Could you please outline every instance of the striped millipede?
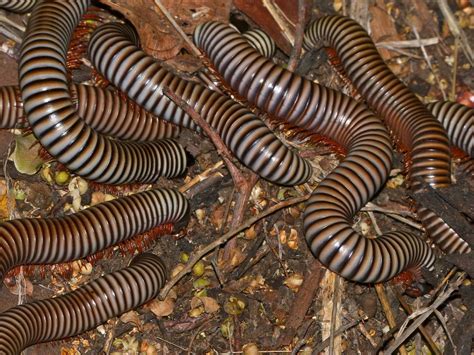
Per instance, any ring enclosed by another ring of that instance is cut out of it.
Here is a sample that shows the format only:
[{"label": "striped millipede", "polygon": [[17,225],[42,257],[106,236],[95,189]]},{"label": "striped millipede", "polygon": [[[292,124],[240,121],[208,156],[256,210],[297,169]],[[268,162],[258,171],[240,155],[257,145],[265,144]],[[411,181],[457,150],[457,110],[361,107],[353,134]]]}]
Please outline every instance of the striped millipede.
[{"label": "striped millipede", "polygon": [[428,245],[415,235],[403,232],[390,232],[376,239],[365,238],[352,229],[352,218],[381,187],[387,178],[392,159],[391,142],[386,128],[365,106],[336,91],[320,86],[275,65],[252,48],[243,37],[230,27],[218,22],[209,22],[198,27],[194,34],[195,43],[203,50],[230,86],[253,104],[276,117],[309,131],[325,136],[346,148],[348,153],[340,165],[319,184],[308,201],[304,217],[304,225],[306,238],[314,255],[330,269],[353,281],[364,282],[380,282],[391,278],[408,267],[423,265],[431,268],[435,258]]},{"label": "striped millipede", "polygon": [[[121,139],[140,141],[148,141],[169,138],[176,138],[179,134],[179,127],[158,119],[130,100],[122,98],[112,91],[92,86],[71,84],[70,90],[80,117],[89,125],[99,133]],[[0,128],[24,128],[28,126],[27,122],[24,118],[23,106],[18,88],[14,86],[0,87]]]},{"label": "striped millipede", "polygon": [[[449,140],[441,122],[435,119],[425,106],[390,70],[380,56],[373,42],[364,29],[355,21],[349,18],[341,16],[327,16],[319,19],[310,24],[305,33],[304,44],[306,48],[315,47],[320,40],[336,50],[345,72],[360,94],[364,97],[368,104],[384,121],[403,150],[407,151],[408,173],[408,180],[416,190],[418,185],[417,179],[421,179],[436,188],[444,187],[450,184],[450,153]],[[432,212],[421,206],[417,206],[418,214],[423,225],[435,243],[439,245],[441,249],[449,253],[464,253],[470,250],[468,244],[457,235],[454,231]]]},{"label": "striped millipede", "polygon": [[223,141],[243,164],[267,180],[284,185],[292,185],[304,183],[311,175],[311,166],[282,143],[265,124],[248,109],[225,96],[195,83],[183,80],[164,69],[151,57],[138,48],[132,30],[124,25],[111,23],[99,27],[92,35],[89,47],[89,56],[99,72],[136,102],[150,112],[173,123],[196,130],[197,126],[185,112],[163,94],[163,87],[168,87],[181,97],[202,116],[221,137]]},{"label": "striped millipede", "polygon": [[58,340],[77,335],[94,328],[105,322],[109,319],[122,314],[147,302],[157,296],[166,281],[166,270],[165,266],[158,256],[148,253],[138,255],[133,259],[129,266],[94,280],[76,290],[58,297],[16,306],[0,314],[0,354],[18,354],[24,349],[31,345],[54,340]]},{"label": "striped millipede", "polygon": [[243,36],[248,42],[254,48],[262,55],[268,58],[272,58],[276,51],[276,44],[274,40],[263,31],[259,29],[252,29],[242,33]]},{"label": "striped millipede", "polygon": [[38,0],[0,0],[0,8],[1,8],[14,12],[21,13],[25,13],[31,11],[35,5],[37,1]]},{"label": "striped millipede", "polygon": [[428,110],[432,113],[437,120],[441,122],[443,126],[446,130],[451,143],[465,152],[472,158],[474,158],[474,142],[473,138],[474,130],[474,109],[455,102],[443,101],[434,102],[427,105]]},{"label": "striped millipede", "polygon": [[189,207],[186,198],[179,192],[169,189],[154,189],[96,205],[80,212],[60,218],[17,219],[4,222],[0,226],[0,281],[4,277],[6,272],[16,266],[30,264],[54,264],[83,258],[164,223],[172,223],[180,220],[186,213]]},{"label": "striped millipede", "polygon": [[358,23],[348,18],[340,16],[326,16],[310,24],[305,33],[304,44],[306,48],[313,48],[321,39],[335,49],[341,61],[348,76],[361,94],[365,97],[369,105],[385,122],[400,145],[408,151],[411,166],[409,170],[409,180],[420,178],[434,187],[442,187],[450,184],[450,155],[449,142],[445,131],[440,123],[434,119],[423,104],[416,97],[390,70],[383,61],[371,39]]},{"label": "striped millipede", "polygon": [[19,70],[20,87],[25,113],[34,134],[49,153],[76,174],[93,181],[112,184],[124,184],[134,182],[154,182],[161,176],[171,177],[183,173],[186,167],[186,155],[184,149],[178,144],[171,140],[152,142],[126,142],[111,140],[92,130],[77,113],[67,83],[65,64],[68,44],[72,33],[79,20],[89,4],[89,0],[82,0],[73,2],[55,1],[44,1],[35,6],[29,20],[22,44],[20,57]]}]

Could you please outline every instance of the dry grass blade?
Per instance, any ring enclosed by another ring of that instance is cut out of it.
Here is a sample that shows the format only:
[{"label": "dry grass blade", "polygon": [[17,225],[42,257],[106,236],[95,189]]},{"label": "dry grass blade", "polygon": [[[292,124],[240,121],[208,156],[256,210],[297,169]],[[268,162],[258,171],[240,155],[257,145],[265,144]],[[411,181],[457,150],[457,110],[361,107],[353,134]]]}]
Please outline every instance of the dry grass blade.
[{"label": "dry grass blade", "polygon": [[474,53],[470,45],[466,35],[460,27],[457,22],[455,17],[450,8],[446,0],[437,0],[438,5],[446,20],[451,31],[454,36],[459,38],[461,42],[461,46],[467,58],[471,65],[474,65]]},{"label": "dry grass blade", "polygon": [[[396,340],[392,344],[384,353],[390,354],[396,351],[396,350],[428,317],[432,315],[437,308],[444,304],[453,292],[457,290],[466,277],[464,273],[460,276],[448,286],[446,290],[441,293],[433,303],[432,305],[421,310],[415,312],[407,318],[396,337]],[[413,319],[415,319],[413,323],[407,328],[408,323]]]}]

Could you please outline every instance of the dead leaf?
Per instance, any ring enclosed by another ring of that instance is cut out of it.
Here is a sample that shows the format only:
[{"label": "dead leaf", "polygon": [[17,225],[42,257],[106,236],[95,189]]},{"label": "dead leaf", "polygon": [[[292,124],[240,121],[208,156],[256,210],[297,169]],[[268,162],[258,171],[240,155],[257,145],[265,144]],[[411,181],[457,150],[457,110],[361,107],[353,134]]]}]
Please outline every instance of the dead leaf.
[{"label": "dead leaf", "polygon": [[135,311],[130,311],[128,312],[123,314],[120,318],[120,320],[124,323],[130,323],[134,325],[140,329],[141,325],[141,321],[137,312]]},{"label": "dead leaf", "polygon": [[33,134],[30,134],[25,136],[15,136],[15,149],[9,158],[9,159],[13,161],[15,166],[16,170],[23,174],[34,175],[40,168],[44,161],[38,156],[39,150],[41,146],[36,139]]},{"label": "dead leaf", "polygon": [[147,306],[155,316],[160,317],[164,317],[169,315],[173,313],[175,302],[172,298],[168,297],[162,301],[158,300],[154,300],[148,303]]},{"label": "dead leaf", "polygon": [[214,298],[210,297],[193,297],[191,301],[191,306],[192,308],[196,308],[202,305],[203,306],[206,313],[213,313],[217,312],[220,308],[220,306]]}]

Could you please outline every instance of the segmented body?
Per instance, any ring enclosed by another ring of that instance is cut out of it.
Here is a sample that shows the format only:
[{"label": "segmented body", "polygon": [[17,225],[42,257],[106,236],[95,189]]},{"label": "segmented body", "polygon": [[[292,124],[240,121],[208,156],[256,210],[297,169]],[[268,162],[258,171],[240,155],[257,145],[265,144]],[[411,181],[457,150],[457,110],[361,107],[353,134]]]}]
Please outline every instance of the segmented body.
[{"label": "segmented body", "polygon": [[99,134],[90,128],[78,114],[69,91],[66,69],[66,57],[69,41],[73,31],[90,2],[89,0],[71,1],[47,1],[39,3],[35,6],[28,23],[21,49],[19,68],[20,88],[26,116],[33,132],[45,149],[60,162],[76,174],[93,181],[112,184],[122,184],[136,182],[155,182],[161,176],[171,177],[183,173],[186,167],[186,156],[183,148],[173,141],[143,142],[115,141]]},{"label": "segmented body", "polygon": [[4,222],[0,225],[0,280],[2,280],[6,272],[16,266],[30,264],[55,264],[74,260],[86,257],[124,240],[162,224],[177,222],[185,215],[188,209],[188,202],[182,194],[174,190],[168,189],[155,189],[99,204],[74,214],[60,218],[17,219]]},{"label": "segmented body", "polygon": [[133,100],[150,112],[173,123],[193,129],[198,128],[188,114],[163,94],[163,86],[172,90],[200,114],[220,136],[229,148],[242,163],[267,180],[284,185],[303,184],[311,175],[311,166],[282,143],[264,123],[249,110],[225,96],[195,83],[183,80],[163,68],[151,57],[138,48],[134,32],[126,26],[119,24],[107,24],[98,28],[91,37],[89,55],[96,68],[111,82],[122,90]]},{"label": "segmented body", "polygon": [[156,297],[166,281],[166,268],[158,256],[151,254],[141,254],[133,259],[129,266],[121,270],[108,274],[89,283],[71,292],[58,297],[16,306],[0,314],[0,354],[19,354],[24,349],[31,345],[43,342],[62,339],[80,334],[96,327],[110,319],[139,306]]},{"label": "segmented body", "polygon": [[204,51],[219,72],[235,91],[255,105],[276,117],[309,131],[325,136],[347,149],[347,155],[340,165],[324,179],[314,191],[307,203],[304,218],[305,235],[312,252],[323,264],[348,279],[360,282],[380,282],[391,278],[409,266],[422,265],[430,267],[434,261],[434,257],[428,245],[416,236],[409,233],[399,232],[388,233],[376,239],[367,239],[352,229],[352,218],[378,191],[383,185],[390,169],[392,156],[390,138],[383,124],[365,106],[338,92],[316,84],[277,66],[259,54],[239,33],[222,23],[212,22],[199,26],[194,33],[195,43]]},{"label": "segmented body", "polygon": [[[70,91],[78,113],[81,118],[97,132],[119,139],[138,141],[149,141],[170,138],[176,138],[180,132],[180,128],[152,115],[130,100],[122,98],[112,91],[92,86],[71,84]],[[28,128],[28,123],[24,116],[23,105],[18,87],[12,86],[0,87],[0,128]]]}]

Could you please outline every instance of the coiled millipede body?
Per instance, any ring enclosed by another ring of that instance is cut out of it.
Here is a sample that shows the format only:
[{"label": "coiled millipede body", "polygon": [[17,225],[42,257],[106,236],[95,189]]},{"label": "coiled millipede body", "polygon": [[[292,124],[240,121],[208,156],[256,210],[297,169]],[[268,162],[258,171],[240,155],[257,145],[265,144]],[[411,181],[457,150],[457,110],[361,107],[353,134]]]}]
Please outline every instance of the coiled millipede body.
[{"label": "coiled millipede body", "polygon": [[410,181],[419,177],[434,187],[442,187],[450,184],[450,155],[449,142],[445,131],[440,123],[429,112],[424,105],[390,70],[383,61],[371,39],[360,25],[350,18],[339,16],[328,16],[317,20],[309,25],[305,33],[304,42],[306,48],[312,48],[321,40],[328,43],[330,47],[335,48],[338,55],[348,76],[369,105],[383,119],[402,148],[408,150],[410,164],[409,177]]},{"label": "coiled millipede body", "polygon": [[428,110],[432,113],[437,120],[441,122],[443,126],[446,130],[451,143],[465,152],[472,158],[474,158],[474,142],[473,138],[474,130],[474,109],[455,102],[443,101],[438,101],[427,105]]},{"label": "coiled millipede body", "polygon": [[[364,29],[355,21],[349,18],[341,16],[326,16],[311,23],[305,33],[304,42],[306,48],[313,48],[319,41],[323,41],[335,49],[340,59],[345,72],[351,81],[370,106],[384,121],[403,150],[407,152],[409,165],[408,174],[408,180],[417,190],[418,178],[436,188],[450,185],[450,150],[448,138],[441,122],[435,119],[425,106],[390,70],[380,56],[373,42]],[[453,230],[432,212],[421,206],[417,206],[418,214],[422,223],[434,242],[438,244],[441,249],[449,253],[464,253],[470,250],[468,244]]]},{"label": "coiled millipede body", "polygon": [[0,8],[1,8],[14,12],[21,13],[25,13],[31,11],[35,5],[37,1],[38,0],[0,0]]},{"label": "coiled millipede body", "polygon": [[60,218],[17,219],[4,222],[0,225],[0,281],[4,277],[6,272],[16,266],[30,264],[53,264],[75,260],[88,256],[161,224],[177,222],[188,212],[188,202],[182,194],[174,190],[168,189],[154,189],[96,205],[80,212]]},{"label": "coiled millipede body", "polygon": [[99,72],[136,102],[155,115],[179,125],[193,129],[197,129],[196,125],[184,111],[163,94],[163,87],[170,88],[200,114],[221,137],[224,142],[242,163],[267,180],[284,185],[292,185],[304,183],[311,175],[311,166],[282,143],[264,123],[248,109],[225,96],[195,83],[183,80],[164,69],[153,59],[137,47],[136,37],[129,27],[119,24],[107,24],[98,28],[91,37],[89,48],[89,56]]},{"label": "coiled millipede body", "polygon": [[156,297],[166,281],[166,269],[159,257],[149,253],[145,253],[134,258],[128,267],[101,277],[71,292],[56,298],[43,300],[17,306],[6,311],[0,315],[0,354],[17,354],[30,345],[74,336],[96,327],[108,320],[139,306]]},{"label": "coiled millipede body", "polygon": [[262,55],[268,58],[272,58],[276,51],[276,44],[274,40],[263,31],[259,29],[252,29],[242,33],[243,36],[248,42],[254,48]]},{"label": "coiled millipede body", "polygon": [[140,142],[126,142],[111,140],[91,129],[77,113],[69,91],[65,66],[67,48],[72,32],[89,4],[89,0],[77,1],[47,1],[38,3],[34,8],[28,23],[21,49],[19,68],[20,87],[25,113],[34,134],[49,153],[73,172],[87,179],[101,183],[122,184],[137,182],[155,182],[160,175],[170,177],[183,173],[186,167],[186,155],[184,149],[174,141]]},{"label": "coiled millipede body", "polygon": [[[176,138],[181,130],[176,126],[155,117],[128,99],[123,99],[112,91],[93,86],[72,84],[69,89],[76,104],[76,108],[80,117],[89,125],[99,133],[119,139],[139,141],[149,141],[168,138]],[[18,88],[14,86],[0,87],[0,128],[26,128],[28,124],[24,117],[23,106]]]},{"label": "coiled millipede body", "polygon": [[318,186],[307,203],[304,220],[306,238],[314,255],[329,268],[348,279],[359,282],[380,282],[391,278],[409,266],[424,265],[430,268],[434,261],[434,256],[429,246],[416,236],[409,233],[399,232],[388,233],[376,239],[365,238],[352,229],[352,218],[380,188],[387,178],[392,159],[390,138],[383,124],[363,105],[336,91],[320,86],[275,65],[252,48],[242,36],[230,27],[218,22],[209,22],[198,27],[194,34],[195,43],[204,51],[227,82],[241,95],[247,98],[251,103],[277,117],[309,131],[329,138],[347,149],[347,157]]}]

